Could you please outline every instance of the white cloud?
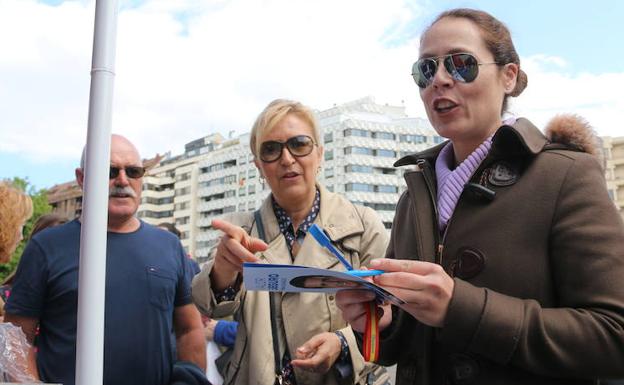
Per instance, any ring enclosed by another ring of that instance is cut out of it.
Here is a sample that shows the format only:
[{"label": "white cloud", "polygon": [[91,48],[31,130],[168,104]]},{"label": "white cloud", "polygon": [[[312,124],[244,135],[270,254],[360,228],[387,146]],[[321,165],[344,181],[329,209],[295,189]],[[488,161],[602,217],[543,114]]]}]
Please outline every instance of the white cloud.
[{"label": "white cloud", "polygon": [[[118,23],[113,129],[134,139],[146,155],[169,150],[180,152],[184,143],[213,131],[247,131],[258,113],[272,99],[282,97],[298,99],[316,108],[323,108],[370,94],[385,102],[399,103],[418,94],[409,77],[410,63],[416,55],[416,45],[411,43],[392,48],[385,47],[405,38],[405,28],[418,12],[418,7],[399,0],[377,1],[286,0],[254,1],[151,1],[137,7],[123,7]],[[5,0],[0,3],[0,45],[12,54],[0,58],[0,104],[4,110],[1,118],[0,151],[22,151],[37,157],[75,157],[86,135],[90,61],[94,10],[93,3],[67,2],[54,8],[28,0]]]},{"label": "white cloud", "polygon": [[[315,0],[231,0],[150,0],[137,7],[123,2],[118,22],[113,129],[135,141],[145,156],[170,150],[179,154],[184,143],[212,132],[247,131],[258,113],[272,99],[280,97],[294,98],[319,109],[372,94],[379,102],[406,105],[411,115],[424,116],[417,89],[410,77],[411,64],[417,55],[418,37],[410,27],[422,11],[417,2],[398,0]],[[86,133],[94,6],[92,1],[72,1],[53,8],[30,0],[0,0],[0,148],[0,152],[19,152],[40,160],[78,158]],[[564,59],[542,55],[523,59],[523,65],[529,74],[529,87],[513,106],[513,110],[541,124],[558,112],[576,112],[588,118],[602,134],[616,135],[617,112],[624,110],[623,100],[617,91],[622,89],[624,74],[569,74]]]},{"label": "white cloud", "polygon": [[600,135],[619,136],[624,135],[624,131],[621,126],[621,117],[624,110],[624,96],[621,91],[624,87],[624,72],[614,73],[592,74],[585,72],[577,74],[571,74],[563,70],[556,71],[548,64],[557,63],[561,67],[566,68],[564,59],[542,55],[522,58],[522,65],[528,75],[528,86],[524,93],[512,103],[512,111],[522,116],[526,116],[537,124],[543,127],[554,115],[562,113],[574,113],[585,117]]}]

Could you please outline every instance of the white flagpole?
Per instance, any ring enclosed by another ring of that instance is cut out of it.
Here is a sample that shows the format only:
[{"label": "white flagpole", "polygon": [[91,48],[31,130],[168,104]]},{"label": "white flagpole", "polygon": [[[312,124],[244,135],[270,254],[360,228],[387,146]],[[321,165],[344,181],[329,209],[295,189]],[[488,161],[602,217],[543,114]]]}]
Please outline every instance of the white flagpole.
[{"label": "white flagpole", "polygon": [[110,158],[110,143],[117,19],[117,0],[96,0],[96,5],[90,93],[85,168],[78,291],[77,337],[76,356],[76,384],[85,385],[103,385],[105,295],[108,189]]}]

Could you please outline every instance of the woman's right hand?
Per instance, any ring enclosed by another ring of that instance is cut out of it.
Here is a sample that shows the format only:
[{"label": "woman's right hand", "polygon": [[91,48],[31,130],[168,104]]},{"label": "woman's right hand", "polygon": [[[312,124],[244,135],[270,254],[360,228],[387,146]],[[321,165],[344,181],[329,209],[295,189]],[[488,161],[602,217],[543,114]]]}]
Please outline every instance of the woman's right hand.
[{"label": "woman's right hand", "polygon": [[[336,304],[341,309],[343,318],[354,330],[364,334],[366,326],[366,310],[370,301],[374,301],[376,297],[373,291],[366,290],[341,290],[336,293]],[[384,330],[392,322],[392,313],[390,304],[378,306],[379,330]]]},{"label": "woman's right hand", "polygon": [[213,228],[220,230],[224,233],[219,242],[214,259],[214,264],[211,274],[212,289],[216,291],[221,291],[235,283],[238,274],[242,272],[242,264],[245,262],[258,262],[259,259],[253,254],[257,252],[266,250],[268,245],[260,239],[252,237],[241,227],[232,224],[223,220],[215,219],[212,223]]}]

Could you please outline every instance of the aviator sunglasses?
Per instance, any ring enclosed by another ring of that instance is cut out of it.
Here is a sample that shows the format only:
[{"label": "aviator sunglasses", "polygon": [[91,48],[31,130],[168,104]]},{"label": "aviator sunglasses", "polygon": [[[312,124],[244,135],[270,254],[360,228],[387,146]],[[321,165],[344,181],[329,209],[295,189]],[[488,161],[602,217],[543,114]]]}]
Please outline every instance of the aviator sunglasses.
[{"label": "aviator sunglasses", "polygon": [[261,160],[266,163],[274,162],[281,158],[283,152],[283,148],[286,147],[292,156],[297,157],[303,157],[310,154],[316,144],[310,136],[304,135],[299,135],[289,138],[285,142],[273,141],[266,141],[261,144],[259,154]]},{"label": "aviator sunglasses", "polygon": [[412,76],[418,87],[425,88],[431,84],[438,68],[439,59],[442,59],[445,68],[450,75],[457,81],[469,83],[475,80],[479,72],[479,66],[491,64],[500,64],[496,62],[484,63],[479,63],[473,55],[468,53],[455,53],[436,57],[422,58],[415,62],[412,67]]},{"label": "aviator sunglasses", "polygon": [[110,165],[109,178],[114,179],[118,177],[121,169],[125,171],[127,177],[134,179],[142,178],[146,171],[144,167],[134,166],[128,166],[124,168],[115,167]]}]

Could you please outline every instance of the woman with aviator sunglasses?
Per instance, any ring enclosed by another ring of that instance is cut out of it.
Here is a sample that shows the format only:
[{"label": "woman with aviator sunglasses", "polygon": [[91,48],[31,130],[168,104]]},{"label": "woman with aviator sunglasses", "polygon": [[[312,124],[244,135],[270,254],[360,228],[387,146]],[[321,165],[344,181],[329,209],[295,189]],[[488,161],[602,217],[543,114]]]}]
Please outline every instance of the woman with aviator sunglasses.
[{"label": "woman with aviator sunglasses", "polygon": [[199,309],[207,316],[219,318],[236,314],[239,326],[235,344],[229,364],[225,367],[224,384],[253,384],[384,384],[388,377],[383,368],[366,363],[358,350],[353,332],[340,315],[333,295],[321,293],[273,293],[254,291],[247,292],[241,285],[243,262],[304,265],[327,269],[344,270],[343,264],[306,233],[313,222],[327,230],[328,235],[355,268],[368,265],[371,260],[384,255],[388,239],[386,231],[380,219],[372,209],[354,205],[341,196],[328,191],[316,181],[323,156],[319,130],[311,110],[297,101],[275,100],[258,116],[251,133],[250,144],[256,166],[272,191],[256,213],[242,212],[212,222],[213,227],[225,233],[213,252],[214,258],[193,281],[193,298]]},{"label": "woman with aviator sunglasses", "polygon": [[[420,57],[411,71],[433,128],[448,141],[428,150],[402,158],[395,165],[411,165],[414,169],[405,173],[408,189],[399,200],[386,259],[374,259],[369,267],[387,271],[373,281],[409,303],[402,309],[385,306],[379,323],[382,334],[379,364],[397,364],[397,384],[594,384],[600,379],[624,376],[624,264],[624,225],[607,193],[601,165],[592,154],[598,153],[590,127],[575,115],[553,119],[544,135],[526,119],[502,119],[509,96],[518,96],[528,83],[506,26],[486,12],[459,8],[442,13],[421,36]],[[336,300],[346,319],[358,333],[364,330],[366,304],[373,296],[363,291],[339,291]]]}]

